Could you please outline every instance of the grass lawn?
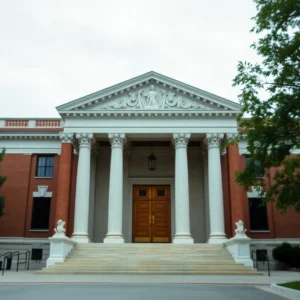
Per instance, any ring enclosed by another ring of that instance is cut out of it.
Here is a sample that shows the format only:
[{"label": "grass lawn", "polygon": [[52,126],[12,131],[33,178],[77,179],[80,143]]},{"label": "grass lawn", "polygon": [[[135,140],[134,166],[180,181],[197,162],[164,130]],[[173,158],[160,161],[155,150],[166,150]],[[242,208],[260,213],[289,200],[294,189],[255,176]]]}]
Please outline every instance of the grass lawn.
[{"label": "grass lawn", "polygon": [[281,284],[279,284],[277,285],[281,286],[292,289],[299,290],[300,290],[300,281],[296,281],[292,282],[289,282]]}]

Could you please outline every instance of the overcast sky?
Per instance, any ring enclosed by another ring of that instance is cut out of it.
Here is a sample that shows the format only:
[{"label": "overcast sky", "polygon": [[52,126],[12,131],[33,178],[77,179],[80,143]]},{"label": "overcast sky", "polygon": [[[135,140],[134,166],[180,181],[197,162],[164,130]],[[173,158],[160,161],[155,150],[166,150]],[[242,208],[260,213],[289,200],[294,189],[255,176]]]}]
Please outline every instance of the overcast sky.
[{"label": "overcast sky", "polygon": [[256,12],[253,0],[102,0],[0,0],[0,94],[1,100],[0,117],[59,117],[55,107],[59,105],[152,70],[236,102],[239,90],[232,87],[232,80],[236,74],[236,65],[239,60],[256,60],[255,54],[249,47],[256,37],[248,32],[254,24],[251,18]]}]

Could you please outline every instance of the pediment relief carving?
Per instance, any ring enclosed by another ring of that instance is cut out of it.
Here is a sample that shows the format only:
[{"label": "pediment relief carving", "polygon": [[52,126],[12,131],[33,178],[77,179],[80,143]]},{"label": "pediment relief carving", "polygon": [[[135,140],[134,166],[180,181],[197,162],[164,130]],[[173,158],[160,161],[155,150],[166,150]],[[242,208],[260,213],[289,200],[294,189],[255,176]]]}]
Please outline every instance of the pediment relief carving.
[{"label": "pediment relief carving", "polygon": [[162,87],[151,84],[142,88],[125,91],[121,94],[114,96],[111,95],[103,98],[92,105],[87,105],[84,109],[91,111],[120,110],[201,110],[231,110],[206,100],[200,97],[170,88]]}]

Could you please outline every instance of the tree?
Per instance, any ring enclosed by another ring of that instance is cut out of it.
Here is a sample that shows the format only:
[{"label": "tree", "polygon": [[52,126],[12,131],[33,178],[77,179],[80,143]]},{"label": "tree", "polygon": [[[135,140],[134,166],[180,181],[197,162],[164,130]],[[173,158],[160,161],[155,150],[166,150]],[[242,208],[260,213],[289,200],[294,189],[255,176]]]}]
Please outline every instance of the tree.
[{"label": "tree", "polygon": [[[258,36],[258,40],[251,45],[261,59],[261,63],[238,62],[238,75],[234,78],[233,85],[242,87],[239,100],[242,107],[242,113],[238,119],[239,125],[242,129],[248,144],[249,159],[244,170],[237,173],[236,181],[248,190],[250,186],[257,186],[261,193],[262,198],[266,201],[275,201],[278,209],[284,211],[288,208],[293,208],[300,213],[300,155],[291,155],[292,151],[300,148],[300,0],[254,0],[258,12],[254,18],[255,24],[251,31]],[[267,184],[266,180],[255,178],[260,165],[265,171],[265,175],[269,180],[272,176],[271,184]],[[270,172],[271,168],[276,168],[276,172]],[[251,116],[248,120],[245,116]]]},{"label": "tree", "polygon": [[[4,197],[2,196],[0,196],[0,218],[4,213]],[[0,189],[4,182],[5,182],[6,178],[5,176],[1,176],[0,174]],[[5,151],[4,147],[2,151],[0,154],[0,163],[2,162],[5,152]]]}]

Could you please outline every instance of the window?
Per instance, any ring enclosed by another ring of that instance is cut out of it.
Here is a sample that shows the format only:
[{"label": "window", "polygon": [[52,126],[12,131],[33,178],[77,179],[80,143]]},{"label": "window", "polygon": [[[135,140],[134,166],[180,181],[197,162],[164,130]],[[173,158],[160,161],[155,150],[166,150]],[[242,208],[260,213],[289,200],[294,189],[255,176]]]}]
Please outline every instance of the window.
[{"label": "window", "polygon": [[268,221],[267,210],[267,206],[262,204],[261,198],[248,198],[249,204],[250,224],[250,230],[255,231],[267,231],[269,230]]},{"label": "window", "polygon": [[54,157],[52,156],[38,156],[37,162],[36,175],[38,177],[53,177],[54,159]]},{"label": "window", "polygon": [[34,230],[48,230],[49,228],[50,210],[51,202],[51,198],[43,197],[34,197],[33,200],[32,216],[31,221],[31,229]]},{"label": "window", "polygon": [[157,196],[165,196],[165,190],[159,189],[157,191]]},{"label": "window", "polygon": [[[256,177],[259,178],[263,178],[264,176],[264,169],[261,164],[260,161],[256,160],[255,159],[255,163],[254,163],[256,171]],[[246,164],[250,161],[250,157],[247,157],[246,155]]]},{"label": "window", "polygon": [[147,196],[147,190],[139,190],[139,196]]},{"label": "window", "polygon": [[37,248],[33,248],[31,254],[31,260],[40,261],[42,260],[43,254],[43,249]]}]

